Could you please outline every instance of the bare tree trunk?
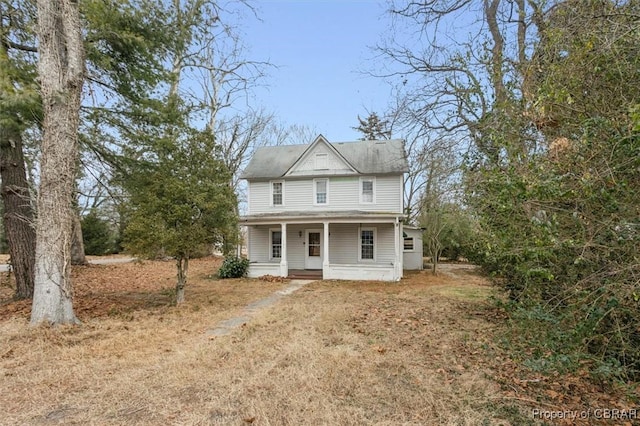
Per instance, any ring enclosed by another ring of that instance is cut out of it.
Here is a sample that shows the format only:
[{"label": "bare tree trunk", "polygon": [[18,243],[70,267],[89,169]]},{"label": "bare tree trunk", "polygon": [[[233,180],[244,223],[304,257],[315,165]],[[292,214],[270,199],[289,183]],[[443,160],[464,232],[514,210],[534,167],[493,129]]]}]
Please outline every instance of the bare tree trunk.
[{"label": "bare tree trunk", "polygon": [[38,17],[39,55],[38,69],[44,114],[40,183],[37,204],[35,278],[34,297],[31,318],[31,325],[43,323],[60,324],[78,322],[73,310],[72,299],[72,285],[70,277],[74,185],[76,170],[80,98],[84,79],[84,57],[78,4],[77,0],[37,0]]},{"label": "bare tree trunk", "polygon": [[77,202],[74,198],[73,214],[72,233],[71,258],[71,263],[74,265],[83,265],[87,264],[84,245],[83,241],[83,237],[81,225],[80,214],[77,206]]},{"label": "bare tree trunk", "polygon": [[33,220],[33,211],[26,173],[21,134],[20,129],[9,124],[0,128],[0,164],[1,190],[4,207],[4,220],[5,234],[7,238],[12,267],[16,282],[15,299],[27,299],[33,297],[34,282],[35,238],[35,232]]},{"label": "bare tree trunk", "polygon": [[438,236],[432,236],[429,243],[429,249],[432,262],[432,273],[437,276],[439,261],[439,257],[442,251]]},{"label": "bare tree trunk", "polygon": [[484,5],[486,20],[492,37],[493,45],[491,50],[492,54],[491,61],[491,81],[495,94],[495,102],[502,109],[507,99],[507,94],[504,82],[503,62],[504,39],[500,31],[498,20],[498,9],[500,4],[500,0],[484,0]]},{"label": "bare tree trunk", "polygon": [[189,262],[189,258],[185,257],[178,257],[176,261],[177,271],[176,297],[176,305],[179,305],[184,302],[185,296],[185,288],[187,281],[188,268]]}]

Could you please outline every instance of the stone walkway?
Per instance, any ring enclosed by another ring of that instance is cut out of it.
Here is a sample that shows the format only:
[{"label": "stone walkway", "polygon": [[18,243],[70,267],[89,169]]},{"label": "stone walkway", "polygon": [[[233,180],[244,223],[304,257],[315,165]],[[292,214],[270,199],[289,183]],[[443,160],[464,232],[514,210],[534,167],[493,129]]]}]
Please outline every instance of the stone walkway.
[{"label": "stone walkway", "polygon": [[248,304],[243,310],[242,314],[236,317],[221,321],[214,328],[207,331],[206,334],[210,337],[229,335],[237,328],[248,322],[258,313],[262,310],[273,305],[285,296],[290,295],[304,286],[316,280],[292,280],[286,288],[279,290],[268,296]]}]

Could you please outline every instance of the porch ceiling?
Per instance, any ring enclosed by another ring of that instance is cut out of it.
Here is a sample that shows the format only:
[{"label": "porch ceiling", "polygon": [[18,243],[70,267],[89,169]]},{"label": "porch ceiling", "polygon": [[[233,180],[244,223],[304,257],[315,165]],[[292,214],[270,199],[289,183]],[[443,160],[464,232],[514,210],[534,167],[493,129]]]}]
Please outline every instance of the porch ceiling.
[{"label": "porch ceiling", "polygon": [[239,222],[244,225],[275,224],[284,222],[289,223],[320,223],[326,221],[334,223],[340,222],[345,223],[350,223],[365,222],[369,223],[380,222],[394,222],[398,220],[402,221],[405,217],[403,214],[390,212],[371,212],[354,210],[348,211],[297,211],[274,213],[269,213],[241,216]]}]

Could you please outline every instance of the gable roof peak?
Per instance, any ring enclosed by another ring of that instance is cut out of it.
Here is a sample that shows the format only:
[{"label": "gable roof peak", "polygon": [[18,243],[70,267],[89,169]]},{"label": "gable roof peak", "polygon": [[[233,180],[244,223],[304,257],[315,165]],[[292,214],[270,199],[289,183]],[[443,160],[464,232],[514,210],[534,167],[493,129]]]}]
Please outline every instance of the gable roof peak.
[{"label": "gable roof peak", "polygon": [[330,144],[330,143],[327,138],[325,138],[322,134],[318,134],[318,136],[313,140],[314,141],[310,144],[313,145],[321,141],[323,141],[328,144]]},{"label": "gable roof peak", "polygon": [[242,179],[272,179],[285,177],[301,160],[306,155],[320,145],[326,146],[329,151],[333,153],[350,169],[354,172],[362,174],[376,174],[403,173],[408,171],[408,165],[403,140],[399,139],[360,141],[352,141],[330,142],[320,133],[311,143],[291,145],[266,146],[257,149],[242,175]]},{"label": "gable roof peak", "polygon": [[300,164],[304,162],[308,155],[310,155],[316,148],[320,144],[325,144],[329,150],[331,152],[340,159],[351,172],[356,173],[360,172],[353,166],[351,162],[346,159],[342,153],[321,134],[320,133],[313,142],[309,144],[302,154],[294,161],[286,171],[283,176],[291,174],[294,169]]}]

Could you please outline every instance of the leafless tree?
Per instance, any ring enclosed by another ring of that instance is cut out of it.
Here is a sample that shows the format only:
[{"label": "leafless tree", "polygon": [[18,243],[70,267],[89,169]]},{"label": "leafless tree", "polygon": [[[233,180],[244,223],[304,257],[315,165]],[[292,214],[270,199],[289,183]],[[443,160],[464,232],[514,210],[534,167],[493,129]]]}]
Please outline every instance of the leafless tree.
[{"label": "leafless tree", "polygon": [[380,43],[376,52],[389,61],[376,61],[386,64],[385,68],[376,70],[373,74],[394,81],[402,89],[404,102],[425,129],[473,147],[486,160],[495,163],[512,158],[518,161],[536,149],[536,134],[527,134],[528,124],[518,113],[528,101],[523,85],[528,70],[529,60],[541,16],[555,2],[544,2],[533,0],[423,0],[414,2],[389,2],[394,36]]},{"label": "leafless tree", "polygon": [[206,129],[214,135],[223,160],[233,176],[232,187],[237,193],[239,174],[256,147],[265,142],[262,136],[273,119],[273,115],[263,109],[250,107],[252,90],[263,83],[267,70],[274,66],[266,61],[256,61],[247,59],[245,49],[236,29],[228,23],[216,20],[211,32],[201,43],[200,49],[194,57],[186,60],[185,65],[193,69],[200,82],[202,93],[199,102],[207,118]]}]

